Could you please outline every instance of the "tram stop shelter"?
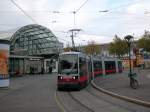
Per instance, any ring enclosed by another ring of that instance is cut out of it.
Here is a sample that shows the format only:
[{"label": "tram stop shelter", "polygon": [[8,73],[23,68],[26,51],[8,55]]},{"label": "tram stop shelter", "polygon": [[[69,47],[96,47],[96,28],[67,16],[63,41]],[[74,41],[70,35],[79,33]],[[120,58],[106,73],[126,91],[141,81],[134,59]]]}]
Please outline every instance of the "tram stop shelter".
[{"label": "tram stop shelter", "polygon": [[61,52],[63,47],[63,43],[59,42],[57,37],[52,33],[52,31],[45,27],[40,25],[35,24],[31,24],[31,25],[24,26],[22,27],[14,33],[10,39],[10,49],[9,68],[9,72],[11,75],[28,74],[48,73],[53,66],[55,61],[55,57],[57,57],[59,52]]}]

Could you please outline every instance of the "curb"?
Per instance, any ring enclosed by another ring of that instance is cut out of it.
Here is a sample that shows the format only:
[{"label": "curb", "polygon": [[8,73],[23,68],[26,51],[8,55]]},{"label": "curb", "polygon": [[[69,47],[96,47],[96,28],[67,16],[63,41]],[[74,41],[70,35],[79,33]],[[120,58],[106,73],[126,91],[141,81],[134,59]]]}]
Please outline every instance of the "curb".
[{"label": "curb", "polygon": [[105,89],[101,88],[98,86],[92,81],[91,84],[96,90],[97,88],[97,90],[109,95],[123,100],[137,104],[142,106],[149,107],[150,109],[150,102],[148,102],[141,100],[136,99],[125,96],[120,95],[113,92],[111,92]]}]

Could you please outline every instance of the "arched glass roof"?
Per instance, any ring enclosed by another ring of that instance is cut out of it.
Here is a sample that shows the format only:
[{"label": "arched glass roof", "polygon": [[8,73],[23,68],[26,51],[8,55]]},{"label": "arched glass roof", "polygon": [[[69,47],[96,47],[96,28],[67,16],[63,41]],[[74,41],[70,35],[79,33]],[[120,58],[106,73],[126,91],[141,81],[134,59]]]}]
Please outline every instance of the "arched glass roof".
[{"label": "arched glass roof", "polygon": [[21,28],[12,35],[10,42],[11,40],[11,53],[15,55],[27,55],[34,56],[48,54],[55,54],[59,52],[59,50],[61,50],[63,46],[63,44],[59,42],[56,36],[47,28],[43,26],[35,24],[30,24],[32,25],[28,25]]}]

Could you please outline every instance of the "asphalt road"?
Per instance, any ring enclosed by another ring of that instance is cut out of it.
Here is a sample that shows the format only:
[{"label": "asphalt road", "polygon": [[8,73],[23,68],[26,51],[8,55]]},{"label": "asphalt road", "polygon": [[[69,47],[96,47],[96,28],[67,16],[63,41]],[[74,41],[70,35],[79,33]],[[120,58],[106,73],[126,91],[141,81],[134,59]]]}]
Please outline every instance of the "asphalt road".
[{"label": "asphalt road", "polygon": [[20,77],[11,79],[11,85],[9,89],[0,89],[0,112],[61,112],[61,111],[56,102],[54,97],[56,89],[56,78],[54,74],[50,74],[52,75],[39,75]]}]

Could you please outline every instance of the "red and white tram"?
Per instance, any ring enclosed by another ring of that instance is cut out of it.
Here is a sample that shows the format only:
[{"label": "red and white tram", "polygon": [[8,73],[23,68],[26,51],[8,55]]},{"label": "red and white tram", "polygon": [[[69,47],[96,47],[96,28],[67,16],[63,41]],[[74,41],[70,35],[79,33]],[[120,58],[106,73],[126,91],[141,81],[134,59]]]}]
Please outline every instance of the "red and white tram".
[{"label": "red and white tram", "polygon": [[90,58],[86,58],[88,57],[84,54],[79,52],[66,52],[64,53],[63,53],[59,55],[58,68],[58,74],[57,83],[58,89],[60,89],[65,87],[69,87],[73,88],[71,87],[79,88],[83,87],[87,85],[90,79],[92,71],[91,73],[91,63]]},{"label": "red and white tram", "polygon": [[58,90],[62,88],[77,88],[79,89],[84,87],[95,77],[103,74],[107,74],[119,72],[122,72],[122,65],[120,60],[116,59],[109,58],[95,57],[91,57],[87,56],[84,54],[80,52],[64,52],[59,55],[58,66],[58,67],[57,86]]}]

